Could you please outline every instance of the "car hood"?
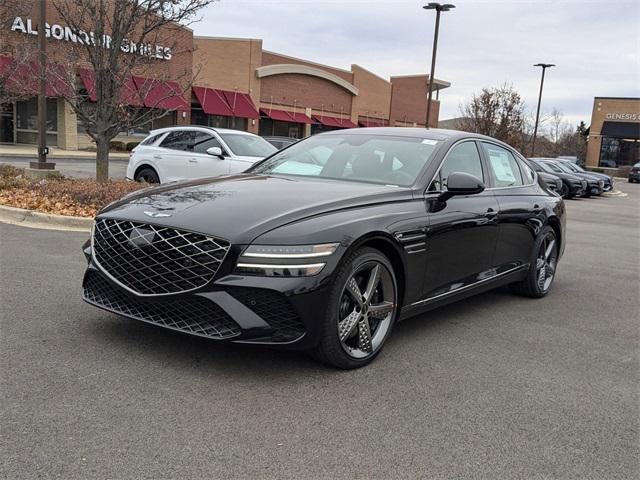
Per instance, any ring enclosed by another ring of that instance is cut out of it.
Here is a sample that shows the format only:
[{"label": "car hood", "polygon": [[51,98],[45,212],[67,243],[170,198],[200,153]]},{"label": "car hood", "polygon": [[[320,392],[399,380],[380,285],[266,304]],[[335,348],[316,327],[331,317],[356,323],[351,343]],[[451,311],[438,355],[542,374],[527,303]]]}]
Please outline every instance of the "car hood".
[{"label": "car hood", "polygon": [[116,218],[177,228],[218,236],[237,244],[249,243],[258,236],[280,226],[312,216],[343,209],[364,207],[379,203],[412,200],[411,189],[391,186],[311,178],[241,174],[168,184],[139,191],[109,205],[99,213],[98,217]]}]

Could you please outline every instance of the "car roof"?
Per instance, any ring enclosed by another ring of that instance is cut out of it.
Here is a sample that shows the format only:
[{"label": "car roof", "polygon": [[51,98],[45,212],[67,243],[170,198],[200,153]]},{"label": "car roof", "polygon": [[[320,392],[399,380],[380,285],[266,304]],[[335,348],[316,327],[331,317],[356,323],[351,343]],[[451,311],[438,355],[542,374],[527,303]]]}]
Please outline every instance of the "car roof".
[{"label": "car roof", "polygon": [[321,133],[321,135],[342,134],[366,134],[413,137],[440,140],[450,140],[454,141],[459,139],[468,138],[473,138],[495,142],[506,145],[501,141],[491,137],[471,132],[455,130],[434,128],[412,127],[368,127],[364,128],[359,128],[336,130]]},{"label": "car roof", "polygon": [[190,130],[195,130],[213,131],[217,133],[235,134],[251,136],[258,136],[249,132],[238,130],[222,128],[217,128],[200,125],[183,125],[177,126],[165,127],[153,130],[149,132],[150,135],[154,135],[164,133],[171,131]]}]

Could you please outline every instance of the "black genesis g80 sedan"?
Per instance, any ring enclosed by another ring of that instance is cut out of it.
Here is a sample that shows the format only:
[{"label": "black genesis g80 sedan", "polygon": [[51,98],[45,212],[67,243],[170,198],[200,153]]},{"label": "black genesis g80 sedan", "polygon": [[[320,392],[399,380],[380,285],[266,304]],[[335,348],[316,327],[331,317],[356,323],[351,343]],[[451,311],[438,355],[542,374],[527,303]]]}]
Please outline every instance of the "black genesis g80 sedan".
[{"label": "black genesis g80 sedan", "polygon": [[514,291],[530,297],[543,297],[550,290],[558,262],[564,250],[565,208],[562,198],[551,192],[519,153],[493,138],[449,130],[397,128],[368,128],[323,133],[301,141],[256,164],[246,173],[165,185],[135,192],[106,207],[97,215],[89,242],[83,248],[89,264],[83,280],[83,297],[90,304],[133,319],[216,340],[273,345],[308,350],[324,362],[344,369],[366,365],[378,354],[397,321],[462,298],[510,283]]}]

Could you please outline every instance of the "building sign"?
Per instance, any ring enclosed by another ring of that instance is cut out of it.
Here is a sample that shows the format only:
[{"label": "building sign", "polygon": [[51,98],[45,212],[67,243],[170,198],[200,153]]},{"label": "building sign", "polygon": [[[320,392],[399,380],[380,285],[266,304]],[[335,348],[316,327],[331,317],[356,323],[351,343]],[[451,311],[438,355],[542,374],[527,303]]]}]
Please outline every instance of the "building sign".
[{"label": "building sign", "polygon": [[[69,27],[57,24],[51,24],[46,23],[46,38],[53,38],[57,40],[66,41],[78,44],[84,44],[99,45],[110,50],[112,39],[110,35],[103,35],[101,41],[97,42],[95,33],[82,30],[75,31]],[[172,48],[148,43],[135,43],[125,38],[120,48],[124,52],[165,60],[170,60],[172,57]],[[20,17],[15,17],[11,27],[11,31],[20,33],[37,35],[37,22],[33,22],[29,17],[24,20]]]},{"label": "building sign", "polygon": [[606,119],[609,120],[613,120],[640,121],[640,114],[634,113],[607,113],[606,115]]}]

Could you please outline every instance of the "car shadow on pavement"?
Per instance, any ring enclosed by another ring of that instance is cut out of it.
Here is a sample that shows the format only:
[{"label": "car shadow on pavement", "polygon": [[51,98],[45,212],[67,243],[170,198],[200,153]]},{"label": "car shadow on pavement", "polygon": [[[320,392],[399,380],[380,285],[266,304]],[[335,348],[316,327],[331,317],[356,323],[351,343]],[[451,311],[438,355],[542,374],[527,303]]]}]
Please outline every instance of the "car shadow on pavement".
[{"label": "car shadow on pavement", "polygon": [[[208,375],[214,375],[218,372],[227,375],[239,374],[243,377],[258,377],[265,379],[295,375],[300,373],[322,375],[347,373],[321,364],[304,352],[267,347],[269,346],[226,343],[177,332],[145,323],[100,312],[91,328],[92,332],[106,348],[112,348],[117,351],[112,354],[140,357],[145,357],[145,361],[161,365],[165,368],[182,368],[187,367],[200,369]],[[405,320],[396,325],[380,359],[367,368],[374,368],[382,362],[392,362],[395,355],[402,354],[403,345],[414,340],[428,345],[430,335],[433,331],[456,327],[458,317],[473,311],[484,311],[501,298],[511,296],[507,289],[500,289],[454,303]],[[477,321],[482,321],[482,317],[476,316]]]}]

